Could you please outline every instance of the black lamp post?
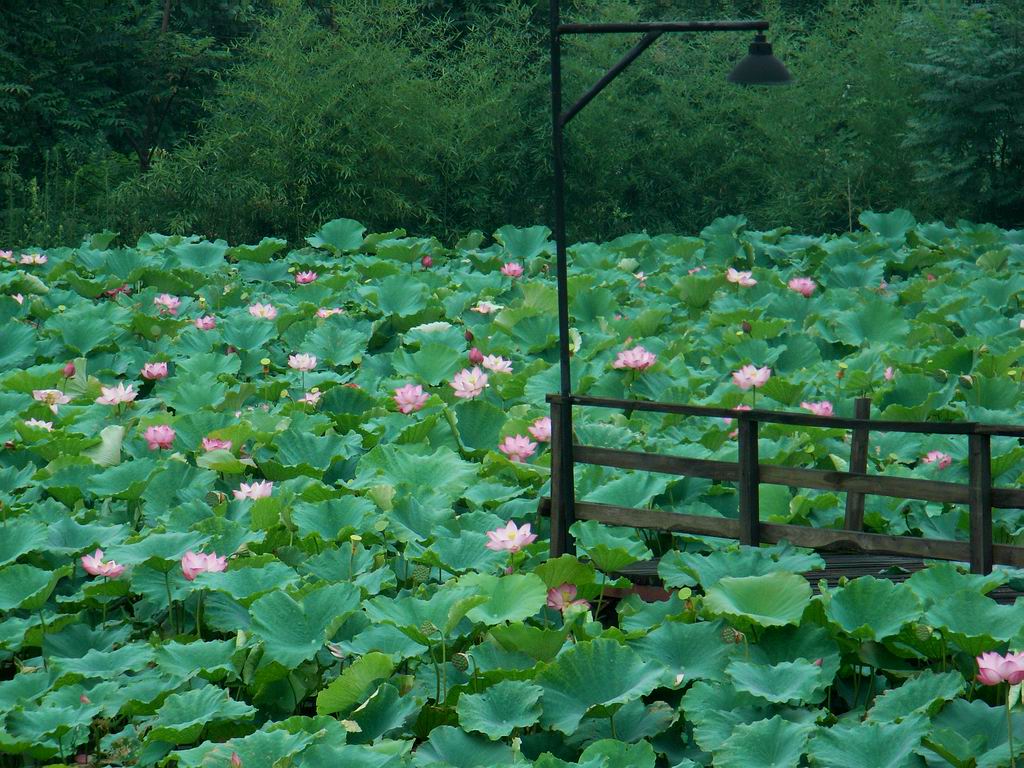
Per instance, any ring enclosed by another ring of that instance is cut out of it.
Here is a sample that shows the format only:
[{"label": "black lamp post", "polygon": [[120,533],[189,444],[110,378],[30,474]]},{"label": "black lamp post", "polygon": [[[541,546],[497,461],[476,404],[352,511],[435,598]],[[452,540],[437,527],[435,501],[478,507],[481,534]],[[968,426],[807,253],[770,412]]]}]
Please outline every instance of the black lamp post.
[{"label": "black lamp post", "polygon": [[[567,529],[575,519],[572,429],[572,385],[571,380],[564,186],[564,127],[594,98],[665,32],[692,32],[753,31],[757,33],[747,55],[727,77],[730,82],[749,85],[774,85],[789,82],[792,78],[783,64],[773,55],[771,46],[763,33],[770,25],[764,20],[736,21],[647,22],[588,24],[562,24],[559,0],[550,0],[551,82],[554,187],[553,191],[559,340],[560,390],[555,411],[557,422],[552,425],[556,439],[553,443],[555,471],[558,481],[551,489],[552,504],[559,504],[559,515],[552,514],[552,520],[558,519],[563,522],[551,534],[551,552],[555,555],[575,550]],[[562,104],[561,40],[564,35],[623,33],[643,33],[642,38],[586,92],[566,110]]]}]

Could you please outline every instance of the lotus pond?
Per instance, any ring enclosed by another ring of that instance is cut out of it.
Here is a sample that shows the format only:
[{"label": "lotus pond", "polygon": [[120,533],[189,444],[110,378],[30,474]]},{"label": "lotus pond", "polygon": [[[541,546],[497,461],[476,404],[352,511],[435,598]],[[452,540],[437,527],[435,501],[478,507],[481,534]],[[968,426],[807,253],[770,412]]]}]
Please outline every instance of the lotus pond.
[{"label": "lotus pond", "polygon": [[[1023,673],[1024,603],[1000,606],[985,593],[1021,578],[1008,568],[981,577],[953,564],[935,564],[900,584],[864,577],[816,595],[800,573],[822,566],[819,556],[784,545],[747,549],[728,542],[576,523],[580,556],[547,559],[546,523],[535,514],[550,477],[545,395],[558,389],[557,334],[549,232],[540,227],[471,234],[451,248],[398,231],[374,234],[344,218],[327,224],[299,250],[271,237],[251,246],[151,234],[126,248],[105,232],[74,248],[0,253],[0,765],[340,766],[760,767],[1007,766],[1024,743]],[[632,235],[570,250],[575,389],[580,393],[740,407],[754,404],[850,415],[854,397],[871,396],[875,416],[899,419],[1022,421],[1024,233],[982,225],[920,224],[898,211],[861,216],[861,231],[840,237],[750,231],[741,217],[717,220],[697,236]],[[733,461],[734,424],[645,413],[580,412],[576,426],[581,443]],[[738,497],[730,484],[590,466],[578,469],[577,494],[589,501],[736,517]],[[965,482],[967,444],[943,436],[873,435],[870,472]],[[967,540],[967,512],[959,506],[867,498],[866,526],[878,532]],[[844,470],[850,452],[844,431],[763,426],[762,462]],[[764,520],[838,526],[844,499],[836,494],[763,487]],[[656,556],[670,600],[607,599],[617,569]],[[1015,487],[1024,472],[1024,446],[1000,437],[993,442],[995,482]],[[995,510],[996,541],[1024,544],[1022,511]]]}]

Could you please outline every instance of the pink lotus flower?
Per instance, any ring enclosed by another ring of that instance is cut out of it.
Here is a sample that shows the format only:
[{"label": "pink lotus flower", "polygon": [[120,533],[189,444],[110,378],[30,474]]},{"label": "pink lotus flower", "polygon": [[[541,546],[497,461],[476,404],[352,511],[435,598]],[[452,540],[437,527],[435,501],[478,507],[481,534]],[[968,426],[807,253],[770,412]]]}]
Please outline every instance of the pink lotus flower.
[{"label": "pink lotus flower", "polygon": [[238,753],[233,751],[230,757],[229,761],[231,768],[242,768],[243,762],[241,758]]},{"label": "pink lotus flower", "polygon": [[505,527],[486,532],[489,540],[485,546],[492,551],[506,551],[514,553],[536,540],[538,535],[531,533],[531,526],[528,522],[519,529],[511,519]]},{"label": "pink lotus flower", "polygon": [[479,396],[488,385],[488,376],[481,371],[479,367],[474,367],[472,370],[464,369],[455,375],[450,385],[453,388],[455,396],[464,399],[471,399]]},{"label": "pink lotus flower", "polygon": [[1004,656],[994,652],[986,652],[975,658],[980,672],[976,679],[984,685],[997,685],[1004,681],[1013,686],[1024,681],[1024,653],[1017,653],[1009,652]]},{"label": "pink lotus flower", "polygon": [[32,428],[39,429],[49,432],[53,430],[53,423],[48,421],[39,420],[34,418],[31,418],[24,421],[25,425]]},{"label": "pink lotus flower", "polygon": [[204,451],[223,450],[231,451],[233,444],[231,440],[226,440],[210,437],[203,437],[201,443],[201,444]]},{"label": "pink lotus flower", "polygon": [[695,267],[688,270],[687,274],[692,275],[697,273],[706,269],[706,267],[702,265]]},{"label": "pink lotus flower", "polygon": [[81,557],[82,568],[89,574],[93,576],[100,576],[112,579],[116,578],[124,573],[125,567],[112,560],[103,562],[104,552],[100,549],[96,549],[92,555],[85,555]]},{"label": "pink lotus flower", "polygon": [[157,362],[155,363],[146,363],[141,370],[141,374],[144,379],[151,380],[159,380],[168,377],[168,366],[166,362]]},{"label": "pink lotus flower", "polygon": [[638,286],[641,288],[645,288],[646,286],[647,275],[642,271],[637,271],[639,272],[633,273],[633,277],[638,281]]},{"label": "pink lotus flower", "polygon": [[[741,404],[736,406],[731,410],[738,411],[748,411],[752,410],[752,406],[745,404]],[[731,425],[733,423],[734,419],[726,417],[721,418],[727,425]]]},{"label": "pink lotus flower", "polygon": [[125,386],[122,382],[113,387],[107,387],[101,386],[101,396],[94,401],[99,404],[114,405],[135,401],[137,394],[132,384]]},{"label": "pink lotus flower", "polygon": [[248,309],[249,313],[254,317],[272,320],[277,317],[277,310],[272,304],[263,304],[258,302],[249,306]]},{"label": "pink lotus flower", "polygon": [[751,271],[738,271],[730,266],[726,273],[726,279],[730,282],[746,287],[750,287],[757,284],[757,280],[753,279]]},{"label": "pink lotus flower", "polygon": [[297,402],[315,406],[319,401],[322,396],[322,393],[318,391],[309,391],[302,396],[297,398]]},{"label": "pink lotus flower", "polygon": [[33,390],[32,393],[34,399],[46,404],[54,414],[58,413],[58,406],[69,403],[71,399],[60,390],[54,389],[46,389],[42,390]]},{"label": "pink lotus flower", "polygon": [[4,250],[0,249],[0,260],[6,261],[12,263],[16,262],[15,261],[12,250]]},{"label": "pink lotus flower", "polygon": [[812,414],[820,416],[832,416],[834,415],[832,403],[828,401],[816,402],[801,402],[801,407],[811,412]]},{"label": "pink lotus flower", "polygon": [[123,284],[120,286],[106,290],[102,293],[107,296],[115,299],[120,294],[130,295],[133,292],[129,284]]},{"label": "pink lotus flower", "polygon": [[242,500],[246,499],[255,500],[268,497],[272,494],[273,483],[269,481],[259,481],[251,484],[241,483],[239,488],[233,491],[235,500]]},{"label": "pink lotus flower", "polygon": [[528,430],[535,439],[541,442],[549,442],[551,438],[552,423],[550,417],[545,416],[537,419],[528,427]]},{"label": "pink lotus flower", "polygon": [[208,554],[198,553],[188,550],[181,560],[181,568],[186,580],[193,581],[200,573],[207,572],[215,573],[222,572],[226,569],[226,556],[218,557],[215,552]]},{"label": "pink lotus flower", "polygon": [[893,380],[895,376],[895,372],[893,367],[889,365],[885,370],[883,375],[885,380],[889,381]]},{"label": "pink lotus flower", "polygon": [[20,264],[25,265],[42,265],[47,263],[48,257],[43,254],[35,253],[37,254],[22,254],[20,258]]},{"label": "pink lotus flower", "polygon": [[926,464],[931,464],[935,463],[939,469],[944,469],[950,466],[952,462],[952,458],[950,455],[940,451],[934,450],[928,452],[925,457],[922,458],[922,462]]},{"label": "pink lotus flower", "polygon": [[394,390],[393,398],[400,412],[404,414],[408,414],[421,409],[430,397],[430,395],[424,391],[421,385],[408,384]]},{"label": "pink lotus flower", "polygon": [[761,387],[767,382],[771,375],[771,369],[767,367],[758,368],[752,365],[747,365],[732,373],[733,383],[741,389],[744,390]]},{"label": "pink lotus flower", "polygon": [[216,317],[209,315],[205,315],[198,318],[194,321],[195,327],[200,330],[213,330],[216,326]]},{"label": "pink lotus flower", "polygon": [[20,293],[11,294],[11,298],[16,301],[19,305],[23,305],[24,301],[24,296]]},{"label": "pink lotus flower", "polygon": [[318,278],[318,274],[314,271],[303,271],[295,274],[295,281],[297,284],[304,285],[314,282]]},{"label": "pink lotus flower", "polygon": [[590,609],[590,604],[585,600],[581,599],[577,599],[577,587],[570,583],[563,583],[562,585],[548,590],[546,603],[548,607],[565,613],[570,608],[577,608]]},{"label": "pink lotus flower", "polygon": [[498,446],[499,451],[505,454],[511,462],[521,463],[525,462],[530,456],[534,454],[537,448],[537,444],[529,440],[529,438],[523,435],[515,435],[513,436],[507,436]]},{"label": "pink lotus flower", "polygon": [[512,373],[512,366],[511,361],[500,356],[488,355],[481,360],[483,367],[497,373]]},{"label": "pink lotus flower", "polygon": [[143,434],[150,450],[165,449],[170,449],[176,436],[175,430],[167,424],[161,424],[148,427]]},{"label": "pink lotus flower", "polygon": [[498,311],[504,307],[487,301],[480,301],[477,305],[470,309],[481,314],[490,314]]},{"label": "pink lotus flower", "polygon": [[521,277],[524,271],[522,266],[515,262],[510,262],[504,264],[500,271],[504,275],[513,278]]},{"label": "pink lotus flower", "polygon": [[474,347],[469,350],[468,356],[468,360],[475,365],[478,365],[484,361],[484,355],[478,348]]},{"label": "pink lotus flower", "polygon": [[639,344],[631,349],[619,352],[612,366],[614,369],[630,369],[640,371],[645,370],[653,365],[656,361],[656,355],[650,352]]},{"label": "pink lotus flower", "polygon": [[297,371],[306,372],[314,370],[317,364],[317,360],[316,356],[304,353],[289,355],[288,362],[289,367]]},{"label": "pink lotus flower", "polygon": [[345,311],[341,308],[334,307],[330,308],[321,308],[317,310],[316,315],[319,318],[325,319],[334,315],[341,314]]},{"label": "pink lotus flower", "polygon": [[159,295],[153,299],[153,303],[160,308],[160,313],[165,314],[176,315],[181,303],[179,298],[166,293]]},{"label": "pink lotus flower", "polygon": [[813,279],[804,277],[792,278],[788,283],[789,289],[802,295],[808,299],[815,291],[817,286]]}]

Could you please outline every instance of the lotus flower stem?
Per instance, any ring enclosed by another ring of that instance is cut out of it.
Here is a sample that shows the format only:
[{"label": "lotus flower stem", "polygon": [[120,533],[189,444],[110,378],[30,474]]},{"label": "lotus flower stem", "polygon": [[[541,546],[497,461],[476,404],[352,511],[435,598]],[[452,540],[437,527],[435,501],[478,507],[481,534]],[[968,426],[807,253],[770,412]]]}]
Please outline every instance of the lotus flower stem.
[{"label": "lotus flower stem", "polygon": [[467,451],[463,443],[459,434],[454,414],[450,410],[446,405],[443,410],[445,418],[449,426],[460,455],[464,459],[468,459]]},{"label": "lotus flower stem", "polygon": [[197,605],[195,619],[197,638],[202,641],[202,628],[203,614],[205,589],[201,589],[198,594],[197,599]]},{"label": "lotus flower stem", "polygon": [[[105,627],[107,616],[107,602],[105,599],[102,604],[101,623],[101,628]],[[104,586],[108,581],[107,576],[104,576]]]},{"label": "lotus flower stem", "polygon": [[1010,693],[1012,686],[1008,684],[1007,688],[1006,703],[1008,738],[1008,742],[1010,761],[1010,768],[1016,768],[1014,751],[1013,730],[1011,711],[1011,702]]},{"label": "lotus flower stem", "polygon": [[173,605],[173,600],[169,580],[169,572],[165,570],[165,585],[168,602],[168,624],[170,629],[177,634],[175,624],[175,619]]},{"label": "lotus flower stem", "polygon": [[40,655],[42,659],[44,671],[48,670],[47,662],[43,647],[45,636],[48,632],[48,628],[41,607],[37,611],[41,624],[41,630],[42,636],[40,640]]}]

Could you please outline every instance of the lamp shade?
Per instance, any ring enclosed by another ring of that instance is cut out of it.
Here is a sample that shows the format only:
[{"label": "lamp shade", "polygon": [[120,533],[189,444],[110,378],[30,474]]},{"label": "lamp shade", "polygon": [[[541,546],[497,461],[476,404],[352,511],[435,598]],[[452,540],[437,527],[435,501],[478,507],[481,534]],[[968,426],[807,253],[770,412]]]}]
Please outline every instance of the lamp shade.
[{"label": "lamp shade", "polygon": [[735,67],[727,77],[729,82],[745,85],[778,85],[791,82],[792,76],[782,62],[773,55],[772,46],[763,34],[758,33],[749,47],[749,53]]}]

